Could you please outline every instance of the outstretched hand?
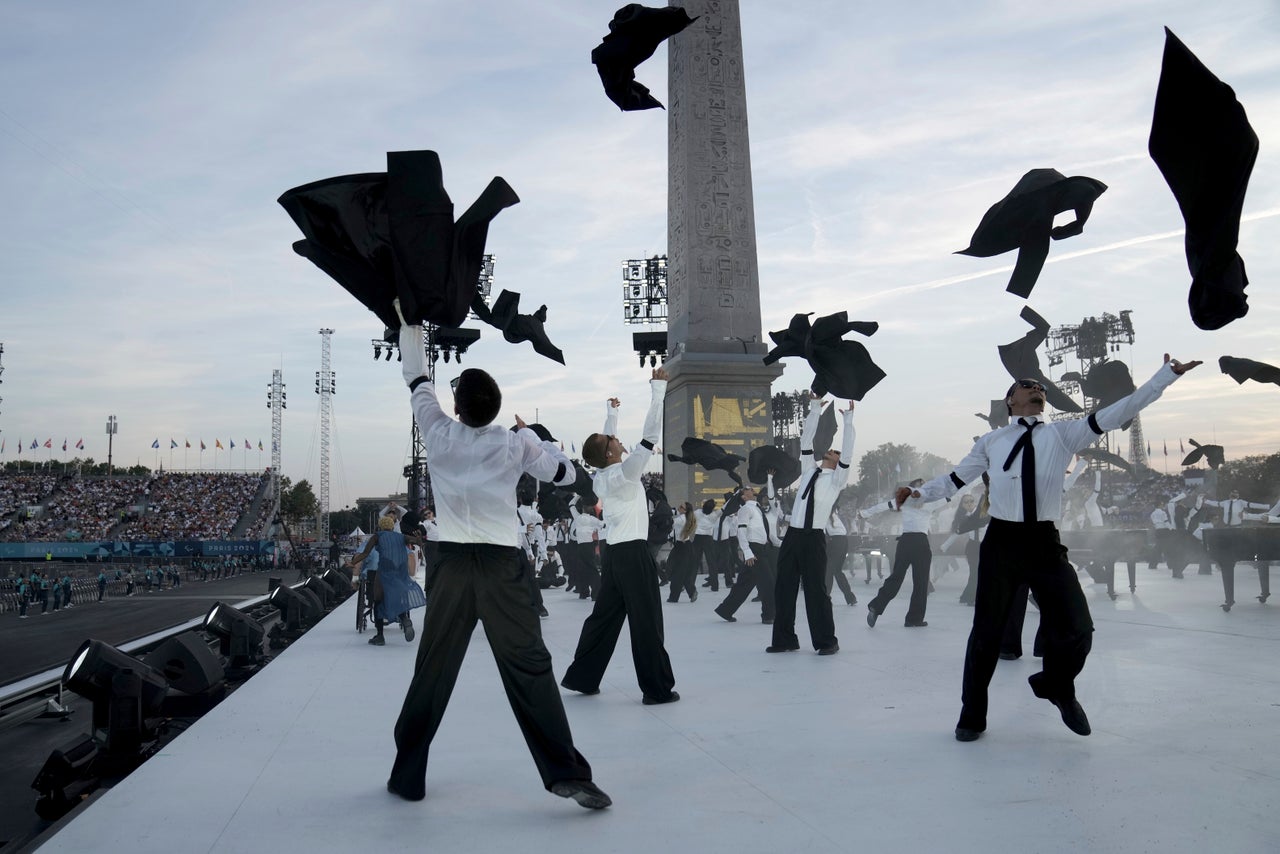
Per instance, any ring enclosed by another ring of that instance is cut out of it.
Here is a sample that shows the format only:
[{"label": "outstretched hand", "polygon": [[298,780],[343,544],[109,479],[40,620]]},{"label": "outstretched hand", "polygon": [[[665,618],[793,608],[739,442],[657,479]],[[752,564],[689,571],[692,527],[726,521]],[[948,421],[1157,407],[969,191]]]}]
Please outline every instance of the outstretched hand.
[{"label": "outstretched hand", "polygon": [[523,429],[527,426],[526,422],[517,414],[514,416],[515,420],[515,424],[518,430]]},{"label": "outstretched hand", "polygon": [[901,509],[902,506],[907,499],[913,496],[913,490],[909,487],[904,486],[898,488],[895,492],[895,502],[898,509]]},{"label": "outstretched hand", "polygon": [[619,398],[612,397],[608,399],[609,407],[616,408],[620,407],[620,402]]},{"label": "outstretched hand", "polygon": [[664,367],[659,367],[654,369],[653,368],[651,379],[656,380],[668,380],[669,376]]},{"label": "outstretched hand", "polygon": [[1185,363],[1180,362],[1177,360],[1171,359],[1169,353],[1164,353],[1164,362],[1170,364],[1175,374],[1181,375],[1204,363],[1199,360],[1195,360]]},{"label": "outstretched hand", "polygon": [[850,400],[846,409],[841,410],[841,412],[846,413],[852,413],[855,408],[855,401]]}]

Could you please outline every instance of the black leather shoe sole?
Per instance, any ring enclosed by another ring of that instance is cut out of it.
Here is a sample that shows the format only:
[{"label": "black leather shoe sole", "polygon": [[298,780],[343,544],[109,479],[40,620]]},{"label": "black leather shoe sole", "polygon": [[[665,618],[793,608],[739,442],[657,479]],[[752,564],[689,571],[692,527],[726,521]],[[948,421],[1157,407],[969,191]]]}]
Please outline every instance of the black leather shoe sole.
[{"label": "black leather shoe sole", "polygon": [[962,742],[970,742],[978,740],[982,735],[981,731],[961,727],[957,727],[955,731],[955,740]]},{"label": "black leather shoe sole", "polygon": [[420,789],[416,788],[412,790],[404,789],[397,785],[393,780],[389,779],[386,785],[387,791],[398,796],[407,801],[422,801],[425,797],[425,788]]},{"label": "black leather shoe sole", "polygon": [[832,644],[832,645],[823,647],[817,650],[818,655],[828,656],[836,654],[840,649],[838,644]]},{"label": "black leather shoe sole", "polygon": [[910,622],[904,623],[904,626],[908,628],[927,627],[928,625],[927,621],[921,621],[917,622]]},{"label": "black leather shoe sole", "polygon": [[1091,726],[1083,709],[1075,698],[1065,700],[1050,700],[1060,711],[1063,722],[1070,730],[1079,735],[1086,736],[1091,735]]},{"label": "black leather shoe sole", "polygon": [[667,699],[660,699],[648,696],[643,696],[642,703],[645,705],[661,705],[676,702],[680,700],[680,696],[677,691],[672,691]]},{"label": "black leather shoe sole", "polygon": [[559,781],[552,784],[550,791],[557,796],[572,799],[582,807],[590,809],[601,809],[611,806],[612,802],[611,798],[590,781]]},{"label": "black leather shoe sole", "polygon": [[767,647],[765,651],[768,653],[779,653],[795,651],[799,651],[799,644],[793,645],[771,645]]}]

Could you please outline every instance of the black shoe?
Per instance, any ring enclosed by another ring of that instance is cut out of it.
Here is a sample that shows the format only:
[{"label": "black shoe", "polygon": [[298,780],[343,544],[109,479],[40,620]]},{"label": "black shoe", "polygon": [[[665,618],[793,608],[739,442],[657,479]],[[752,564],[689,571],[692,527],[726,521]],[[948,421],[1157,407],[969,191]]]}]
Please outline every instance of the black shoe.
[{"label": "black shoe", "polygon": [[681,698],[677,691],[672,691],[667,699],[660,699],[645,695],[642,699],[643,705],[658,705],[676,702]]},{"label": "black shoe", "polygon": [[721,609],[717,608],[713,610],[716,614],[726,621],[731,622],[736,622],[736,617],[732,615],[727,615],[719,610]]},{"label": "black shoe", "polygon": [[852,594],[850,594],[845,597],[847,605],[852,606],[857,605],[857,598]]},{"label": "black shoe", "polygon": [[1066,699],[1053,699],[1049,700],[1059,709],[1063,721],[1069,729],[1081,736],[1087,736],[1091,734],[1091,726],[1083,709],[1077,700],[1073,697]]},{"label": "black shoe", "polygon": [[818,655],[828,656],[836,654],[839,650],[839,644],[834,642],[832,644],[822,647],[817,650]]},{"label": "black shoe", "polygon": [[669,603],[678,603],[679,600],[675,598],[671,597],[669,597],[666,601]]},{"label": "black shoe", "polygon": [[577,688],[570,685],[564,680],[560,683],[563,688],[588,696],[598,695],[600,691],[598,687],[589,690]]},{"label": "black shoe", "polygon": [[927,621],[919,621],[905,622],[904,626],[909,628],[920,627],[927,627],[928,625]]},{"label": "black shoe", "polygon": [[758,602],[762,600],[761,599],[760,596],[754,596],[750,601],[754,603],[754,602]]},{"label": "black shoe", "polygon": [[407,615],[401,620],[401,625],[406,642],[412,642],[415,636],[415,630],[410,617]]},{"label": "black shoe", "polygon": [[611,798],[592,782],[585,780],[569,780],[554,782],[549,790],[554,794],[564,798],[571,798],[581,806],[590,809],[601,809],[611,806],[612,802]]},{"label": "black shoe", "polygon": [[800,648],[798,643],[793,644],[771,645],[767,647],[765,651],[768,653],[778,653],[796,651]]},{"label": "black shoe", "polygon": [[1020,654],[1011,652],[999,652],[999,659],[1004,660],[1018,660],[1021,656]]},{"label": "black shoe", "polygon": [[869,627],[874,627],[880,613],[876,611],[869,605],[868,605],[866,621]]},{"label": "black shoe", "polygon": [[414,787],[410,789],[397,784],[393,779],[388,779],[386,786],[387,791],[409,801],[422,801],[425,797],[425,786]]},{"label": "black shoe", "polygon": [[384,636],[380,633],[369,639],[368,643],[371,645],[380,646],[385,646],[385,641]]},{"label": "black shoe", "polygon": [[549,613],[545,607],[546,606],[539,606],[539,616],[544,618],[549,617]]},{"label": "black shoe", "polygon": [[964,742],[970,742],[978,740],[982,736],[982,731],[961,727],[955,728],[955,737],[957,741]]},{"label": "black shoe", "polygon": [[773,618],[768,618],[762,617],[762,623],[766,625],[772,625],[774,621]]},{"label": "black shoe", "polygon": [[698,592],[696,588],[689,593],[689,601],[692,603],[697,601],[698,596]]}]

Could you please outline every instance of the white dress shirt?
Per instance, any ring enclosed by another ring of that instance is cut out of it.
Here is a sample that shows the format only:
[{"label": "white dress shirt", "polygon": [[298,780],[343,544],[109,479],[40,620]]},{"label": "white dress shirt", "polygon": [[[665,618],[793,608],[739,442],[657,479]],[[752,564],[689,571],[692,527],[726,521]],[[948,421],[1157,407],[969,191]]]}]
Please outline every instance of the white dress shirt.
[{"label": "white dress shirt", "polygon": [[1174,526],[1167,511],[1163,508],[1157,508],[1149,515],[1154,528],[1158,530],[1172,530]]},{"label": "white dress shirt", "polygon": [[799,480],[796,497],[789,520],[790,527],[800,528],[804,527],[807,507],[813,505],[812,526],[817,529],[830,515],[840,492],[847,483],[849,472],[849,462],[852,457],[855,439],[852,410],[843,411],[843,441],[840,461],[834,469],[824,468],[814,458],[813,443],[822,409],[820,400],[811,400],[801,437],[801,466],[804,473]]},{"label": "white dress shirt", "polygon": [[1220,501],[1207,500],[1203,503],[1220,508],[1222,516],[1223,525],[1227,527],[1239,527],[1245,520],[1245,514],[1251,510],[1268,510],[1269,506],[1261,503],[1249,502],[1243,499],[1232,499],[1228,498]]},{"label": "white dress shirt", "polygon": [[[666,380],[651,380],[651,401],[644,425],[642,441],[621,461],[600,469],[594,477],[594,491],[602,502],[604,519],[608,532],[608,541],[614,544],[637,540],[647,541],[649,524],[648,503],[640,477],[660,437],[661,432]],[[610,436],[616,428],[616,408],[610,405],[603,433]]]},{"label": "white dress shirt", "polygon": [[762,513],[756,500],[744,501],[736,514],[737,524],[736,538],[744,560],[750,560],[756,557],[751,545],[762,546],[768,542],[768,533],[766,529]]},{"label": "white dress shirt", "polygon": [[[1057,521],[1061,520],[1064,473],[1073,455],[1096,442],[1104,432],[1118,428],[1160,397],[1163,391],[1179,377],[1167,362],[1143,385],[1131,394],[1085,418],[1043,423],[1032,432],[1035,455],[1037,521]],[[1021,454],[1006,471],[1002,466],[1025,429],[1014,419],[1010,424],[983,435],[951,474],[934,478],[920,487],[919,492],[926,501],[954,495],[959,488],[987,472],[990,478],[990,514],[992,518],[1014,522],[1023,522],[1021,475]],[[1039,420],[1036,416],[1028,416],[1027,421]]]},{"label": "white dress shirt", "polygon": [[569,486],[575,478],[575,469],[561,450],[551,442],[542,442],[528,427],[515,433],[493,423],[480,428],[467,427],[446,414],[439,404],[433,382],[421,382],[412,393],[411,401],[429,464],[433,491],[437,498],[437,521],[442,541],[456,543],[484,543],[513,547],[518,544],[512,520],[516,515],[515,488],[521,474],[525,472],[542,481],[553,481],[558,485]]},{"label": "white dress shirt", "polygon": [[[905,501],[900,509],[901,517],[901,533],[929,533],[934,512],[947,504],[947,498],[927,501],[922,497],[911,496]],[[892,499],[862,511],[863,519],[896,509],[896,500]]]},{"label": "white dress shirt", "polygon": [[587,544],[593,542],[596,534],[604,527],[602,521],[593,514],[582,513],[574,511],[571,533],[573,540],[578,544]]},{"label": "white dress shirt", "polygon": [[716,528],[720,515],[720,509],[713,510],[710,514],[704,513],[700,507],[694,513],[696,520],[696,526],[695,536],[714,536]]}]

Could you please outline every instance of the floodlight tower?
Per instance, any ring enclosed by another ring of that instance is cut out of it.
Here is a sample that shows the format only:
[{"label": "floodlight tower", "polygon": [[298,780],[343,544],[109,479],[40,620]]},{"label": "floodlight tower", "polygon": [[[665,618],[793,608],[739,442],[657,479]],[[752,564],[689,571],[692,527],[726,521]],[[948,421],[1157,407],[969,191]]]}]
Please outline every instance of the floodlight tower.
[{"label": "floodlight tower", "polygon": [[268,397],[267,406],[272,412],[271,425],[271,487],[270,500],[272,507],[272,519],[279,515],[282,420],[282,411],[287,408],[286,387],[282,380],[282,370],[274,369],[272,376],[272,380],[268,387]]},{"label": "floodlight tower", "polygon": [[665,362],[668,350],[667,335],[667,257],[656,255],[646,259],[631,259],[623,262],[623,292],[624,324],[635,325],[661,326],[660,330],[633,333],[633,348],[639,357],[640,367],[644,368],[647,360],[649,367],[655,367],[661,362]]},{"label": "floodlight tower", "polygon": [[[1080,362],[1079,375],[1086,378],[1092,369],[1119,351],[1122,344],[1132,345],[1135,339],[1130,310],[1121,310],[1117,316],[1106,312],[1100,317],[1086,317],[1078,324],[1059,327],[1051,331],[1047,343],[1049,367],[1061,365],[1068,354],[1073,356]],[[1129,429],[1130,451],[1130,463],[1146,467],[1148,463],[1140,417],[1136,416]],[[1099,401],[1085,396],[1078,382],[1071,380],[1056,381],[1064,392],[1073,395],[1079,391],[1087,411],[1097,407]],[[1112,451],[1110,434],[1103,436],[1103,446]]]},{"label": "floodlight tower", "polygon": [[318,541],[327,541],[329,537],[330,431],[330,418],[331,396],[336,393],[336,377],[330,368],[330,337],[335,331],[331,329],[323,328],[318,331],[322,338],[321,370],[316,372],[315,391],[320,397],[321,443],[320,475],[318,500],[317,537]]}]

